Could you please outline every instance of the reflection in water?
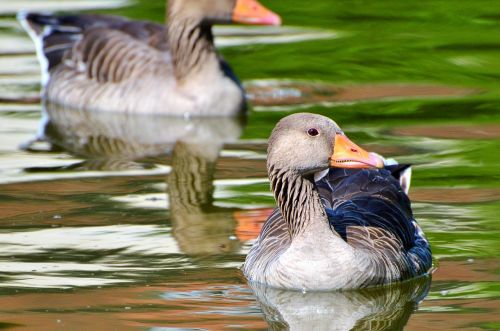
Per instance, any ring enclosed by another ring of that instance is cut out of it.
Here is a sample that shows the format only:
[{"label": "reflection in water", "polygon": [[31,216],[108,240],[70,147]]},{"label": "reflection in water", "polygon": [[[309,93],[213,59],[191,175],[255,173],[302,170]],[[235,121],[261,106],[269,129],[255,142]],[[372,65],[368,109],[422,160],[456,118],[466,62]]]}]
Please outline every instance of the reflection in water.
[{"label": "reflection in water", "polygon": [[377,287],[359,290],[328,292],[301,292],[270,288],[259,284],[249,284],[260,302],[266,319],[272,330],[384,330],[402,330],[412,313],[416,310],[419,303],[428,293],[431,281],[431,276],[425,276],[413,280],[384,287]]},{"label": "reflection in water", "polygon": [[236,230],[236,224],[226,208],[217,207],[213,205],[213,194],[214,190],[213,179],[217,157],[222,146],[208,143],[193,143],[177,142],[172,154],[172,171],[168,179],[168,187],[173,233],[182,251],[187,254],[212,254],[234,252],[239,248],[239,242],[234,235]]},{"label": "reflection in water", "polygon": [[176,142],[180,141],[192,144],[208,144],[220,149],[223,143],[235,141],[241,134],[243,122],[241,118],[187,118],[151,115],[142,115],[111,113],[104,113],[73,109],[50,103],[45,103],[44,108],[44,117],[42,121],[41,138],[76,155],[91,159],[110,159],[135,160],[149,156],[164,155],[171,152]]},{"label": "reflection in water", "polygon": [[298,107],[306,108],[314,105],[330,103],[357,102],[371,100],[385,100],[439,97],[454,97],[472,94],[477,91],[471,89],[446,87],[447,86],[384,84],[386,85],[375,84],[355,86],[341,86],[323,83],[287,80],[256,80],[246,84],[247,95],[257,109],[255,110],[294,110]]},{"label": "reflection in water", "polygon": [[243,123],[242,118],[196,118],[192,119],[153,115],[136,115],[112,113],[102,113],[72,109],[48,103],[45,108],[45,117],[40,137],[45,140],[76,155],[85,157],[86,161],[78,165],[78,169],[95,170],[121,170],[147,166],[143,163],[137,163],[138,158],[154,157],[161,162],[170,161],[172,169],[166,180],[173,234],[181,251],[190,255],[227,253],[236,251],[241,245],[235,236],[236,224],[227,209],[213,206],[213,201],[215,165],[224,143],[234,142],[241,134]]},{"label": "reflection in water", "polygon": [[[247,219],[237,238],[252,239],[255,218],[266,219],[266,213],[253,208],[273,204],[266,180],[263,139],[284,113],[271,110],[309,110],[332,116],[349,127],[361,141],[372,141],[371,149],[417,165],[412,191],[415,211],[440,260],[430,294],[405,326],[403,330],[482,330],[498,328],[500,308],[498,292],[500,281],[498,216],[500,212],[498,164],[500,109],[499,61],[500,57],[498,34],[492,33],[500,17],[492,1],[458,1],[430,7],[421,1],[348,2],[318,1],[295,7],[291,2],[274,2],[288,25],[266,33],[235,26],[217,28],[215,42],[220,46],[234,46],[223,51],[247,87],[259,111],[251,113],[245,141],[227,147],[218,162],[215,186],[216,205],[252,208],[237,211]],[[0,2],[1,22],[0,97],[0,261],[1,267],[0,328],[51,330],[62,328],[106,330],[237,329],[262,330],[269,329],[253,296],[237,277],[234,266],[242,264],[243,255],[218,255],[201,265],[199,259],[183,255],[173,234],[174,212],[167,211],[166,188],[172,158],[132,159],[90,156],[73,168],[55,169],[78,161],[61,153],[25,153],[16,147],[33,135],[39,115],[39,68],[32,43],[13,18],[18,9],[66,10],[123,4],[122,0],[17,0]],[[165,16],[161,1],[129,1],[133,6],[105,12],[159,20]],[[453,95],[442,90],[421,91],[424,98],[415,101],[415,90],[405,86],[450,86],[482,93],[448,100],[428,100],[425,95]],[[249,43],[274,43],[278,40],[294,41],[309,33],[311,24],[319,28],[315,36],[330,29],[343,29],[336,39],[253,47]],[[158,129],[151,130],[154,138],[135,151],[156,156],[175,149],[173,145],[159,141],[164,125],[158,121]],[[374,82],[385,86],[405,85],[397,90],[371,88]],[[291,86],[283,78],[306,79],[305,84]],[[249,78],[278,81],[275,85],[249,82]],[[290,23],[300,25],[298,34],[286,33]],[[111,125],[121,120],[97,120],[92,125]],[[260,184],[239,184],[250,178],[262,178]],[[150,205],[135,205],[129,201],[136,197]],[[26,173],[25,167],[40,167],[39,173]],[[105,168],[121,170],[116,172],[84,171]],[[136,136],[123,146],[140,141]],[[83,115],[80,125],[90,126],[85,119]],[[331,326],[339,323],[332,315]],[[144,170],[120,171],[136,167]],[[218,210],[203,207],[202,212]]]}]

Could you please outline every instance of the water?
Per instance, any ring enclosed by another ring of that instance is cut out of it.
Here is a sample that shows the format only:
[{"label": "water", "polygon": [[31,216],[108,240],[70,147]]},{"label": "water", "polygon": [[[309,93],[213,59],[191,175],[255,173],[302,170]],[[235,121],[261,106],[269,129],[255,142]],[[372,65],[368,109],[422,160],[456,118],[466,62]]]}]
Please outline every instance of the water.
[{"label": "water", "polygon": [[[162,21],[164,9],[160,1],[0,1],[0,290],[0,327],[9,329],[144,329],[155,330],[188,329],[277,329],[290,328],[329,329],[484,330],[500,328],[499,271],[500,230],[498,224],[500,201],[498,154],[500,134],[500,7],[493,1],[391,1],[315,2],[306,6],[295,0],[267,3],[284,17],[285,28],[217,27],[217,45],[246,85],[254,107],[245,123],[233,119],[215,123],[142,116],[94,115],[45,104],[43,119],[38,98],[40,75],[32,44],[12,16],[20,7],[42,10],[90,10]],[[306,110],[333,117],[354,141],[373,151],[415,164],[410,194],[416,216],[431,241],[437,269],[430,279],[422,279],[387,289],[320,294],[249,288],[238,269],[273,204],[265,172],[266,139],[277,120],[290,112]],[[46,141],[32,141],[42,131]]]}]

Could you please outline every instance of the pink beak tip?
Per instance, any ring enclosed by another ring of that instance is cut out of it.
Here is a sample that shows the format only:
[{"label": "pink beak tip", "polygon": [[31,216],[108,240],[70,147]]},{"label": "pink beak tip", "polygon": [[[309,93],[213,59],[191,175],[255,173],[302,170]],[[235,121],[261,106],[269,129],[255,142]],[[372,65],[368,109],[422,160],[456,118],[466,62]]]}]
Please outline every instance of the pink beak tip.
[{"label": "pink beak tip", "polygon": [[268,25],[279,26],[282,24],[282,20],[280,16],[276,14],[272,13],[269,13],[267,16],[262,19],[262,23]]}]

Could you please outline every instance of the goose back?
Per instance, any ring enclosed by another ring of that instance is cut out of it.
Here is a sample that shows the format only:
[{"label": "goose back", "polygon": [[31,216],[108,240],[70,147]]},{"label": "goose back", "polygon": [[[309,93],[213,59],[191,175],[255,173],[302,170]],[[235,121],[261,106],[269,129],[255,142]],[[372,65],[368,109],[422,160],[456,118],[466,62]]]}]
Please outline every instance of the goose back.
[{"label": "goose back", "polygon": [[[174,115],[226,116],[239,114],[246,108],[242,87],[229,67],[214,50],[210,27],[174,21],[170,27],[143,21],[132,21],[119,17],[100,15],[78,15],[58,16],[29,13],[23,13],[19,18],[37,45],[37,52],[42,68],[43,96],[52,102],[83,109],[137,113],[160,113]],[[177,38],[170,43],[169,34]]]},{"label": "goose back", "polygon": [[427,272],[432,265],[431,254],[429,244],[412,213],[410,200],[401,187],[396,177],[400,172],[392,167],[386,169],[331,169],[326,176],[316,183],[328,216],[330,226],[335,231],[348,243],[357,249],[377,254],[379,263],[375,264],[378,274],[375,278],[388,274],[392,268],[396,266],[400,274],[400,279],[406,279]]},{"label": "goose back", "polygon": [[[359,263],[369,264],[362,267],[370,272],[363,277],[356,276],[360,281],[354,287],[365,287],[409,278],[427,272],[432,264],[429,244],[412,214],[410,202],[400,185],[397,177],[402,167],[389,167],[385,169],[345,169],[333,168],[323,177],[316,181],[315,185],[325,209],[331,230],[341,236],[344,241],[362,256],[370,256],[370,259],[360,259]],[[290,246],[292,242],[288,227],[279,209],[277,207],[264,225],[260,235],[247,257],[243,270],[246,275],[256,268],[263,270],[276,261]]]},{"label": "goose back", "polygon": [[[94,15],[88,14],[56,16],[47,14],[31,13],[22,13],[19,16],[26,29],[34,34],[34,38],[40,42],[40,50],[47,62],[48,67],[44,69],[49,70],[60,64],[63,60],[65,52],[73,48],[74,44],[83,39],[86,33],[95,29],[116,30],[158,50],[168,50],[165,26],[159,24],[143,21],[132,21],[117,16],[103,15]],[[86,53],[85,60],[87,60],[89,55],[91,40],[83,43],[82,52]],[[93,51],[102,52],[104,49],[96,49]]]}]

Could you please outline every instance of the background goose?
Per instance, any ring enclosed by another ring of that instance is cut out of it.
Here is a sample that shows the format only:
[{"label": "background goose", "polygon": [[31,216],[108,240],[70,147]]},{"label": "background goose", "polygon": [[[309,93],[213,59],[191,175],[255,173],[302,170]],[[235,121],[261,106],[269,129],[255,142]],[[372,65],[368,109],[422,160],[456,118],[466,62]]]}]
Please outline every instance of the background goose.
[{"label": "background goose", "polygon": [[253,0],[169,0],[168,5],[168,26],[148,22],[132,21],[118,17],[95,15],[54,16],[31,13],[20,13],[20,20],[35,42],[44,74],[42,80],[44,87],[43,95],[47,100],[76,108],[125,112],[160,113],[172,115],[220,116],[237,115],[244,107],[244,96],[242,88],[229,67],[215,51],[211,26],[216,23],[236,22],[254,24],[279,25],[281,18]]},{"label": "background goose", "polygon": [[431,268],[431,254],[428,242],[413,217],[409,200],[396,178],[387,169],[376,169],[383,167],[383,160],[372,153],[368,153],[347,139],[335,122],[320,115],[301,113],[286,117],[277,124],[269,140],[267,167],[271,185],[278,207],[265,223],[259,237],[247,256],[243,269],[248,280],[280,288],[321,290],[332,289],[359,288],[402,280],[426,273]]}]

